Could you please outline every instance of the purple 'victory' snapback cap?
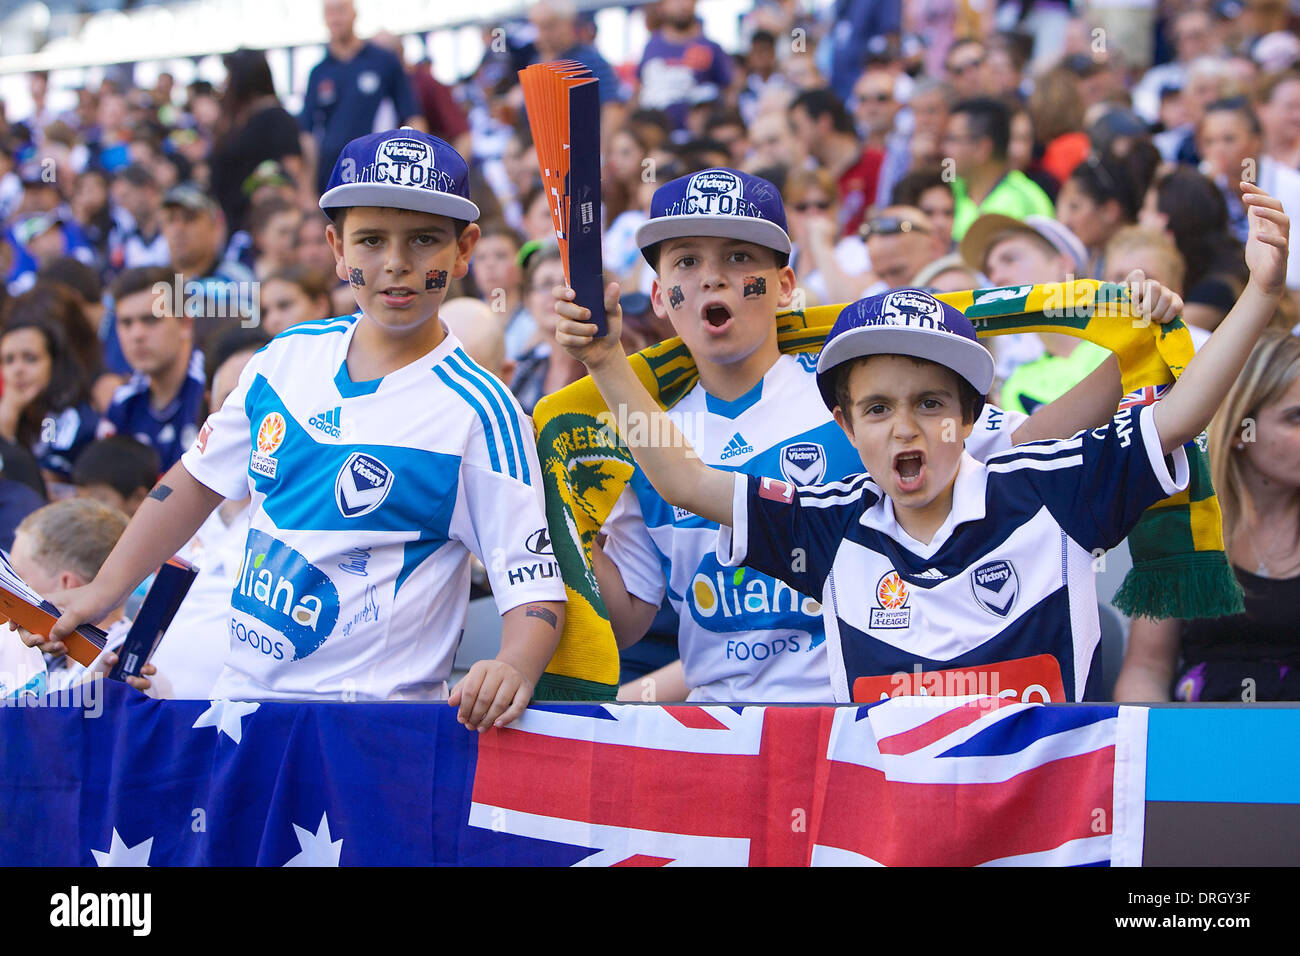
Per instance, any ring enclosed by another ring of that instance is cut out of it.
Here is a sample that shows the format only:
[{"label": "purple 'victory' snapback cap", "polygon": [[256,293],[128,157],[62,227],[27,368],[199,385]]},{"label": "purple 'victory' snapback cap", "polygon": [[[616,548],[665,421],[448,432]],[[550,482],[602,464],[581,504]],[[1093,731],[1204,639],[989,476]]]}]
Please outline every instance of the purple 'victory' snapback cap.
[{"label": "purple 'victory' snapback cap", "polygon": [[771,248],[788,257],[791,249],[783,203],[779,191],[770,181],[732,169],[722,167],[708,169],[672,180],[656,190],[651,200],[650,217],[636,230],[635,241],[644,254],[652,247],[667,239],[697,236],[732,238]]},{"label": "purple 'victory' snapback cap", "polygon": [[833,369],[839,365],[860,357],[882,354],[896,354],[929,360],[952,370],[972,385],[981,396],[987,394],[994,379],[994,360],[988,349],[978,342],[973,325],[959,310],[918,289],[900,289],[860,299],[842,310],[824,344],[817,361],[817,385],[828,408],[835,408]]},{"label": "purple 'victory' snapback cap", "polygon": [[378,206],[425,212],[463,221],[476,221],[480,210],[469,198],[468,166],[457,151],[442,139],[407,127],[383,131],[354,139],[344,147],[335,164],[326,189],[318,204],[328,213],[331,209],[355,206]]}]

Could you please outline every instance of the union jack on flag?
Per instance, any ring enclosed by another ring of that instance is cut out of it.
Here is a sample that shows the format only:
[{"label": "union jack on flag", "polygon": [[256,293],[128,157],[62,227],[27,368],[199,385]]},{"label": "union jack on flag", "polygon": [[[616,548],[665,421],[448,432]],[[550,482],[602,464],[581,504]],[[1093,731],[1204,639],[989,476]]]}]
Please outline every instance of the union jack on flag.
[{"label": "union jack on flag", "polygon": [[1118,410],[1149,405],[1161,399],[1169,387],[1169,384],[1153,386],[1146,386],[1133,391],[1123,397],[1118,406]]},{"label": "union jack on flag", "polygon": [[480,737],[469,817],[469,825],[590,850],[577,865],[1138,865],[1141,859],[1144,811],[1146,712],[1137,708],[1094,706],[1051,708],[1001,699],[898,697],[859,708],[655,707],[604,705],[581,710],[532,708],[512,728]]}]

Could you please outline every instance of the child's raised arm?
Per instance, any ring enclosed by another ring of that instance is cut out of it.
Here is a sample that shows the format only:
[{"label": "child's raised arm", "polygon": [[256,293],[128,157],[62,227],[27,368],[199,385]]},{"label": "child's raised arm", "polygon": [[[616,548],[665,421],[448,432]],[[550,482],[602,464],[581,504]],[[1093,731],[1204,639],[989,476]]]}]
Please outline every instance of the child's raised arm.
[{"label": "child's raised arm", "polygon": [[670,503],[721,525],[731,525],[734,475],[704,465],[668,416],[659,408],[634,373],[620,345],[621,319],[618,284],[611,283],[604,294],[609,334],[597,339],[589,310],[573,302],[573,290],[559,285],[555,290],[555,309],[558,316],[556,342],[585,364],[608,407],[622,420],[644,422],[649,440],[643,444],[629,444],[630,451],[657,492]]},{"label": "child's raised arm", "polygon": [[1272,316],[1285,287],[1288,250],[1289,220],[1279,201],[1252,183],[1242,182],[1239,187],[1248,210],[1249,236],[1244,255],[1251,274],[1244,292],[1207,342],[1201,348],[1169,393],[1153,407],[1154,421],[1166,454],[1197,436],[1205,428],[1242,369],[1261,332]]}]

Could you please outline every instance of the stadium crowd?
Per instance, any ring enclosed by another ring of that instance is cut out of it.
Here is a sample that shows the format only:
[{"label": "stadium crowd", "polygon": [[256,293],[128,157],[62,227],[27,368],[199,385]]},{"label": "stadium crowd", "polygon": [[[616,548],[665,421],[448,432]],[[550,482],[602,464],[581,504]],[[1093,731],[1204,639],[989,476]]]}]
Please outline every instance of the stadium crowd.
[{"label": "stadium crowd", "polygon": [[[728,53],[708,36],[691,0],[663,0],[643,8],[649,35],[639,60],[608,64],[595,47],[595,20],[562,0],[538,0],[519,22],[485,24],[482,64],[450,88],[435,80],[429,62],[406,64],[399,36],[357,37],[351,0],[325,0],[328,51],[312,72],[298,116],[286,111],[263,52],[242,49],[225,56],[226,81],[177,87],[166,73],[148,90],[105,80],[62,114],[51,109],[48,75],[29,75],[33,112],[0,119],[0,546],[29,584],[48,597],[90,580],[158,476],[178,461],[254,352],[285,328],[357,310],[352,287],[338,276],[318,201],[343,146],[370,131],[407,125],[441,137],[467,159],[482,232],[465,278],[454,278],[440,316],[478,363],[501,378],[525,410],[586,371],[554,343],[553,289],[564,277],[516,71],[535,61],[578,59],[601,78],[604,270],[622,288],[623,346],[630,353],[674,335],[652,304],[654,270],[635,241],[658,185],[714,166],[735,169],[774,182],[784,199],[799,303],[834,304],[901,287],[946,291],[1091,278],[1120,282],[1136,268],[1177,294],[1199,347],[1246,288],[1247,207],[1236,184],[1252,180],[1300,217],[1300,49],[1294,9],[1281,0],[1080,4],[1027,0],[981,14],[965,3],[836,0],[815,14],[788,0],[759,1],[742,17],[740,48]],[[1197,622],[1134,620],[1115,700],[1239,700],[1248,674],[1252,699],[1300,699],[1300,444],[1300,243],[1291,241],[1288,291],[1208,434],[1228,556],[1245,593],[1245,615]],[[172,627],[206,639],[163,641],[152,694],[204,697],[224,655],[226,601],[244,553],[246,501],[225,501],[184,552],[203,570]],[[990,401],[1028,415],[1089,377],[1108,353],[1076,338],[1027,334],[993,339],[996,374]],[[676,620],[666,597],[642,641],[623,649],[629,681],[676,658]],[[76,679],[77,666],[45,648],[50,687]],[[130,601],[102,625],[129,618]]]}]

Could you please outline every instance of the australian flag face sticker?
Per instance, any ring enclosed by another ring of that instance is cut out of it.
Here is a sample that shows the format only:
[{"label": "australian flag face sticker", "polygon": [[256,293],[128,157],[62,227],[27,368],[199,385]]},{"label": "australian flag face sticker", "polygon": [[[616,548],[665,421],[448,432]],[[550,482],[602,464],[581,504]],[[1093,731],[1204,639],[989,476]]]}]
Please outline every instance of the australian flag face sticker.
[{"label": "australian flag face sticker", "polygon": [[389,468],[373,456],[363,453],[354,453],[347,460],[337,476],[335,491],[337,504],[342,515],[348,518],[360,517],[373,511],[381,505],[393,485],[393,475]]},{"label": "australian flag face sticker", "polygon": [[998,616],[1007,617],[1015,602],[1018,592],[1018,578],[1013,565],[1005,560],[996,560],[980,566],[972,571],[971,582],[976,602],[986,610]]},{"label": "australian flag face sticker", "polygon": [[808,442],[802,442],[784,446],[781,451],[780,466],[784,478],[791,483],[800,486],[819,483],[826,474],[826,454],[824,448],[819,444]]}]

